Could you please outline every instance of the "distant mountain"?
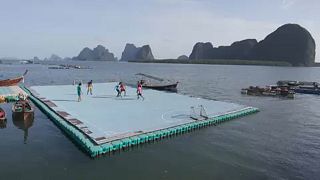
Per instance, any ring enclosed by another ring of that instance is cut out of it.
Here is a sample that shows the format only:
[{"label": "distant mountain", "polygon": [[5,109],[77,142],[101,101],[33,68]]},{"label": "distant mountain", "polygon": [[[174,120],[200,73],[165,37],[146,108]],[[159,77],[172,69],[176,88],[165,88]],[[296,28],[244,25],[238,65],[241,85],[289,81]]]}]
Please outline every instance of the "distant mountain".
[{"label": "distant mountain", "polygon": [[115,58],[113,53],[109,52],[109,50],[104,47],[105,46],[99,45],[92,50],[91,49],[87,47],[82,50],[79,54],[78,56],[73,58],[75,60],[83,60],[100,61],[116,61],[117,59]]},{"label": "distant mountain", "polygon": [[69,61],[73,59],[69,57],[65,57],[64,59],[63,57],[63,61]]},{"label": "distant mountain", "polygon": [[256,39],[245,39],[247,40],[238,41],[233,43],[229,46],[220,46],[216,48],[214,48],[210,42],[204,43],[197,43],[194,47],[189,59],[248,59],[250,56],[250,52],[254,46],[258,43]]},{"label": "distant mountain", "polygon": [[127,61],[131,60],[136,59],[136,55],[139,50],[139,48],[138,48],[133,44],[127,43],[123,52],[122,51],[122,55],[120,61]]},{"label": "distant mountain", "polygon": [[315,61],[315,42],[313,38],[309,32],[304,28],[296,24],[287,24],[280,27],[275,31],[267,36],[264,40],[258,42],[254,39],[248,39],[232,43],[230,46],[222,46],[214,48],[210,42],[205,43],[199,42],[194,45],[192,52],[188,58],[195,61],[202,59],[235,59],[250,60],[273,61],[282,61],[287,62],[295,66],[312,66]]},{"label": "distant mountain", "polygon": [[63,59],[59,56],[55,54],[52,54],[48,59],[48,60],[53,61],[62,61]]},{"label": "distant mountain", "polygon": [[252,50],[251,59],[267,60],[280,61],[285,61],[290,63],[294,66],[312,66],[315,61],[315,42],[313,38],[309,32],[304,28],[299,25],[295,24],[287,24],[280,27],[275,31],[267,36],[264,40],[260,41]]},{"label": "distant mountain", "polygon": [[121,57],[120,61],[131,61],[148,60],[154,60],[154,56],[153,56],[151,48],[149,45],[145,45],[141,47],[137,47],[133,44],[127,43]]},{"label": "distant mountain", "polygon": [[[46,57],[42,60],[45,61],[61,61],[64,59],[59,56],[55,54],[52,54],[50,57]],[[33,59],[34,61],[38,61],[42,59],[39,59],[36,55]]]},{"label": "distant mountain", "polygon": [[188,60],[189,58],[189,57],[185,55],[182,55],[177,58],[179,60]]},{"label": "distant mountain", "polygon": [[149,45],[145,45],[140,48],[139,49],[136,55],[136,59],[141,60],[139,59],[144,60],[154,60],[154,57],[152,53],[151,47]]},{"label": "distant mountain", "polygon": [[40,59],[36,56],[34,56],[33,61],[41,61],[41,59]]}]

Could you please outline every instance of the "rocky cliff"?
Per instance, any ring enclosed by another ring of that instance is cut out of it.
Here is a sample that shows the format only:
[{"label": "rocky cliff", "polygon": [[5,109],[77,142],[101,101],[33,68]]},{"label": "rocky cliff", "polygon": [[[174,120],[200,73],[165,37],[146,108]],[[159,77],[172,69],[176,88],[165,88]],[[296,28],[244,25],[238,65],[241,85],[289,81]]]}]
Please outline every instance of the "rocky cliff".
[{"label": "rocky cliff", "polygon": [[84,60],[101,61],[116,61],[116,58],[115,58],[113,53],[109,52],[109,50],[104,47],[105,46],[99,45],[92,50],[91,49],[87,47],[82,50],[77,57],[76,57],[72,59],[80,60]]},{"label": "rocky cliff", "polygon": [[252,50],[251,59],[265,60],[280,61],[285,61],[290,63],[294,66],[312,66],[315,61],[315,42],[313,38],[309,32],[304,28],[296,24],[287,24],[280,27],[275,31],[267,36],[264,40],[260,41]]},{"label": "rocky cliff", "polygon": [[212,44],[210,42],[202,43],[204,42],[199,42],[195,44],[193,48],[192,52],[189,57],[190,60],[201,59],[212,59],[211,54],[213,50],[214,49]]},{"label": "rocky cliff", "polygon": [[214,48],[210,42],[204,43],[196,43],[190,56],[189,59],[193,60],[198,59],[241,59],[248,58],[250,54],[251,49],[257,44],[257,40],[253,39],[245,39],[247,40],[238,41],[233,43],[229,46],[220,46],[216,48]]},{"label": "rocky cliff", "polygon": [[149,45],[145,45],[140,48],[139,49],[136,55],[136,59],[139,60],[154,60],[154,57],[152,53],[151,47]]},{"label": "rocky cliff", "polygon": [[53,61],[59,61],[64,60],[62,58],[55,54],[52,54],[48,59],[48,60]]},{"label": "rocky cliff", "polygon": [[138,48],[133,44],[127,43],[123,52],[122,51],[122,55],[120,61],[127,61],[131,60],[136,59],[136,55],[139,49],[140,48]]},{"label": "rocky cliff", "polygon": [[153,56],[151,48],[149,45],[145,45],[141,47],[137,47],[133,44],[131,44],[127,43],[123,52],[120,60],[123,61],[131,61],[148,60],[154,60],[154,56]]},{"label": "rocky cliff", "polygon": [[307,30],[300,26],[296,24],[287,24],[280,27],[275,31],[267,36],[264,40],[258,42],[254,39],[248,39],[232,43],[230,46],[222,46],[214,48],[210,42],[204,43],[199,42],[194,45],[192,52],[188,58],[192,60],[203,59],[232,59],[255,60],[278,61],[282,61],[287,62],[295,66],[313,66],[315,59],[315,42],[311,35]]}]

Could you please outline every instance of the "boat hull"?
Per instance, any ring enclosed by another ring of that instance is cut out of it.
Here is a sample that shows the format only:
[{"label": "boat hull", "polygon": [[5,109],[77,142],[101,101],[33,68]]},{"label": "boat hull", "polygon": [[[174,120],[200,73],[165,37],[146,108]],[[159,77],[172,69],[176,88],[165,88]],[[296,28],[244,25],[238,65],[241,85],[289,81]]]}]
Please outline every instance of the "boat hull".
[{"label": "boat hull", "polygon": [[15,86],[19,84],[23,79],[23,77],[19,77],[17,78],[10,79],[4,80],[0,80],[0,86]]},{"label": "boat hull", "polygon": [[279,97],[288,98],[290,99],[294,98],[294,94],[291,90],[291,92],[282,92],[270,91],[258,90],[246,89],[242,89],[241,92],[241,94],[244,94],[254,96],[264,96]]},{"label": "boat hull", "polygon": [[316,89],[304,89],[298,88],[294,90],[296,93],[307,94],[315,94],[320,95],[320,90]]},{"label": "boat hull", "polygon": [[158,90],[165,91],[177,92],[177,87],[178,83],[174,83],[176,84],[162,85],[151,85],[143,84],[143,87],[146,88]]},{"label": "boat hull", "polygon": [[18,120],[26,120],[33,119],[34,117],[34,109],[31,105],[29,101],[25,100],[20,100],[16,102],[15,103],[12,107],[12,115],[13,119]]}]

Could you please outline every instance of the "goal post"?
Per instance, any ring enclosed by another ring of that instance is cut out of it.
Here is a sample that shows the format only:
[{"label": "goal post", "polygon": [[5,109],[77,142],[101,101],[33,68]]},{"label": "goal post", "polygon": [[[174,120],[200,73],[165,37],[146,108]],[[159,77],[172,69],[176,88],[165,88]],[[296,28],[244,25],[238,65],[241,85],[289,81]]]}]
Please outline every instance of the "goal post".
[{"label": "goal post", "polygon": [[200,107],[200,116],[206,119],[208,119],[208,116],[204,107],[203,106],[203,105],[198,106]]},{"label": "goal post", "polygon": [[194,106],[191,106],[190,109],[190,118],[196,120],[198,120],[198,115],[197,114]]},{"label": "goal post", "polygon": [[198,107],[191,106],[190,109],[190,118],[194,120],[204,120],[208,119],[208,118],[205,108],[204,109],[203,105],[199,105]]}]

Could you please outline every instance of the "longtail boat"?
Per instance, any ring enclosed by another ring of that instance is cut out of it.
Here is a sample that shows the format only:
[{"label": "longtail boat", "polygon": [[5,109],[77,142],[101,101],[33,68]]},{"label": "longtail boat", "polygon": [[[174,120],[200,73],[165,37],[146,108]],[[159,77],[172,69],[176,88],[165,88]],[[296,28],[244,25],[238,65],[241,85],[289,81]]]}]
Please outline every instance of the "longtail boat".
[{"label": "longtail boat", "polygon": [[17,85],[23,80],[25,75],[27,74],[28,70],[26,70],[24,74],[22,76],[10,79],[2,80],[0,80],[0,86],[13,86]]},{"label": "longtail boat", "polygon": [[[149,75],[143,73],[139,73],[135,75],[137,75],[142,77],[144,77],[139,80],[142,85],[144,88],[148,88],[158,90],[169,91],[173,92],[177,92],[177,88],[178,82],[174,82],[157,77]],[[144,79],[147,78],[148,80]],[[151,81],[152,79],[153,81],[153,82]]]},{"label": "longtail boat", "polygon": [[150,84],[143,81],[141,81],[141,83],[144,88],[148,88],[157,90],[161,90],[168,91],[177,92],[177,88],[178,82],[171,84],[160,85],[154,84]]},{"label": "longtail boat", "polygon": [[29,101],[27,100],[18,100],[20,101],[15,102],[13,106],[12,107],[12,113],[13,119],[20,120],[26,120],[33,119],[34,115],[34,110]]}]

